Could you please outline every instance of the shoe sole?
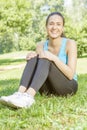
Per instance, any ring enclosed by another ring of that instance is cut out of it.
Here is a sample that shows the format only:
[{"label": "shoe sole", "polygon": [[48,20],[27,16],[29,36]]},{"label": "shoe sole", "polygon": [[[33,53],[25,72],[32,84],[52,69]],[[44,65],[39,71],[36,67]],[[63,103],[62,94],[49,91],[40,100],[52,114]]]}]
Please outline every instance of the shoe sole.
[{"label": "shoe sole", "polygon": [[9,100],[8,104],[10,107],[17,108],[24,108],[19,106],[15,104],[14,104],[10,101]]},{"label": "shoe sole", "polygon": [[5,105],[9,102],[5,100],[0,98],[0,103],[4,105]]},{"label": "shoe sole", "polygon": [[[21,106],[23,107],[17,105],[17,104],[14,103],[10,101],[5,101],[4,99],[0,99],[0,103],[6,106],[8,106],[16,109],[21,108],[28,108],[32,105],[25,107]],[[35,102],[34,100],[33,105]]]},{"label": "shoe sole", "polygon": [[14,103],[10,101],[8,101],[8,105],[14,108],[28,108],[33,104],[36,102],[34,100],[33,103],[29,106],[20,106],[14,102]]},{"label": "shoe sole", "polygon": [[15,108],[19,108],[19,107],[15,105],[10,102],[3,99],[0,99],[0,103],[3,105]]}]

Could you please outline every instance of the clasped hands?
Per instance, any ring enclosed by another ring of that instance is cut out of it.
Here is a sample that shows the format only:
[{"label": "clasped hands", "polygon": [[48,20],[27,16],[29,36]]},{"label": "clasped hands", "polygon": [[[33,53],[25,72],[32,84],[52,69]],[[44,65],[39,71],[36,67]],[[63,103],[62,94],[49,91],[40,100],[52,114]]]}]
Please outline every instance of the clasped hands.
[{"label": "clasped hands", "polygon": [[42,51],[39,53],[38,53],[35,51],[31,51],[27,54],[26,59],[26,60],[30,60],[32,58],[36,57],[38,54],[39,58],[44,58],[49,60],[52,61],[52,57],[54,56],[51,52],[47,51]]}]

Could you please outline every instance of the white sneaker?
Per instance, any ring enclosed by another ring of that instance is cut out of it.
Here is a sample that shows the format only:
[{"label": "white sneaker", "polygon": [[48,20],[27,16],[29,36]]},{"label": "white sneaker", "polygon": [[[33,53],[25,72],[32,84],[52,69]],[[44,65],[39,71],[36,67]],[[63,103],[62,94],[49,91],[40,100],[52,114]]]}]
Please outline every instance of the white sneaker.
[{"label": "white sneaker", "polygon": [[8,105],[15,108],[27,108],[31,106],[35,101],[33,97],[30,95],[26,93],[22,93],[22,95],[18,98],[9,98]]},{"label": "white sneaker", "polygon": [[1,96],[0,100],[0,104],[1,103],[5,105],[7,105],[9,100],[14,98],[18,98],[23,94],[20,92],[15,92],[14,94],[7,96]]}]

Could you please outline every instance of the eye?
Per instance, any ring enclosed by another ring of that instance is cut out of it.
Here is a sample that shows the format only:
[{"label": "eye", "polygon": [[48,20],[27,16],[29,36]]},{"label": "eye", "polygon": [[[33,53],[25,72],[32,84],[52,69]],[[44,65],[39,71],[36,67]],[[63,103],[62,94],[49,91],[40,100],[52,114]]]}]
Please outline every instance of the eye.
[{"label": "eye", "polygon": [[57,23],[58,26],[62,25],[60,24],[62,23]]},{"label": "eye", "polygon": [[50,23],[50,25],[53,25],[53,23]]},{"label": "eye", "polygon": [[49,25],[54,25],[54,23],[52,22],[50,22]]}]

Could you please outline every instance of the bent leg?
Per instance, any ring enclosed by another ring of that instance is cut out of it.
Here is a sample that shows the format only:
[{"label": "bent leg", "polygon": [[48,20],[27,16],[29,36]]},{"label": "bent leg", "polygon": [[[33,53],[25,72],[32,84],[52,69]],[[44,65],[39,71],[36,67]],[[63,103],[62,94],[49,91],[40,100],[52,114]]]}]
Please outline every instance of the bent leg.
[{"label": "bent leg", "polygon": [[49,75],[48,76],[48,80],[51,85],[51,88],[54,90],[52,91],[56,93],[55,94],[63,96],[66,96],[67,94],[71,94],[71,95],[75,93],[76,93],[78,86],[77,82],[73,79],[71,80],[70,80],[57,68],[55,64],[51,63],[50,68]]},{"label": "bent leg", "polygon": [[28,88],[30,83],[31,83],[32,78],[35,72],[36,66],[37,66],[38,58],[39,57],[35,57],[27,61],[27,63],[23,72],[22,77],[20,82],[20,86],[24,86],[24,87]]},{"label": "bent leg", "polygon": [[48,80],[45,81],[45,82],[39,90],[40,94],[43,95],[43,94],[48,95],[53,94],[53,90]]},{"label": "bent leg", "polygon": [[[54,94],[54,93],[58,95],[65,96],[68,94],[72,94],[76,93],[78,86],[77,82],[73,79],[74,80],[69,80],[56,66],[55,64],[46,59],[38,59],[38,61],[37,65],[36,70],[32,79],[31,83],[29,87],[31,90],[32,92],[34,89],[34,94],[33,94],[34,96],[36,91],[37,93],[37,91],[42,89],[42,90],[47,90],[49,92]],[[48,83],[45,86],[44,88],[44,83]],[[43,93],[41,91],[39,92]],[[29,93],[29,88],[28,91]],[[43,89],[41,88],[43,87]]]},{"label": "bent leg", "polygon": [[32,88],[37,92],[45,82],[47,78],[49,73],[50,63],[47,59],[38,59],[37,67],[33,77],[32,81],[30,85],[30,88]]}]

